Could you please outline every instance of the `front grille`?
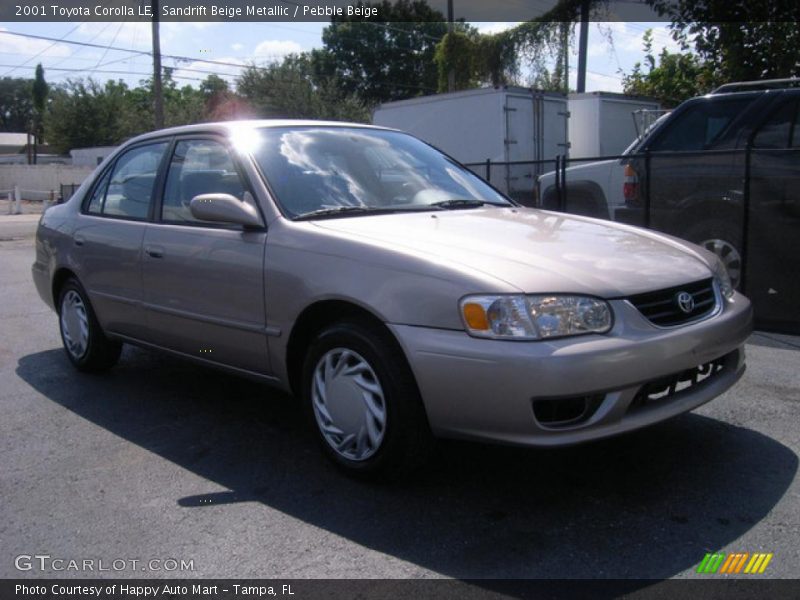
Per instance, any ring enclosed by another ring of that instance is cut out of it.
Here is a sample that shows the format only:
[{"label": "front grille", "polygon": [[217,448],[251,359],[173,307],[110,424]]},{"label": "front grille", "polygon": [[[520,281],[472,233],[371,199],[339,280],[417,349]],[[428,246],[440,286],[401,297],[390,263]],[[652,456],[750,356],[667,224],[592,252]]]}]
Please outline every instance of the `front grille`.
[{"label": "front grille", "polygon": [[[700,281],[651,292],[644,293],[629,297],[629,301],[644,316],[652,323],[658,326],[665,327],[675,326],[697,320],[712,313],[717,307],[717,298],[712,278]],[[693,306],[688,312],[682,309],[678,299],[683,291],[692,296]]]}]

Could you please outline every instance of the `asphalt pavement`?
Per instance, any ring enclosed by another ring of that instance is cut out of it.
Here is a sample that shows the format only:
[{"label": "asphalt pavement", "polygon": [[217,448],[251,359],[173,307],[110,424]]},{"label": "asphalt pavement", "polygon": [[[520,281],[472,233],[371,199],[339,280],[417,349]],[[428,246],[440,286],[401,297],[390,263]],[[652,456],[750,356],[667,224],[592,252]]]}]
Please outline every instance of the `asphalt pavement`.
[{"label": "asphalt pavement", "polygon": [[[797,481],[800,435],[800,338],[756,333],[747,347],[748,370],[737,387],[695,412],[631,435],[561,450],[530,450],[451,442],[441,443],[426,470],[408,482],[374,486],[349,480],[324,461],[294,400],[265,386],[128,346],[118,366],[104,375],[87,375],[74,372],[61,348],[55,315],[37,297],[30,276],[33,226],[0,215],[2,333],[0,345],[0,577],[158,577],[431,578],[672,578],[699,577],[694,571],[707,552],[771,552],[774,556],[763,578],[800,576],[800,486]],[[125,561],[122,569],[103,572],[43,569],[17,570],[18,556],[37,554],[66,560]]]}]

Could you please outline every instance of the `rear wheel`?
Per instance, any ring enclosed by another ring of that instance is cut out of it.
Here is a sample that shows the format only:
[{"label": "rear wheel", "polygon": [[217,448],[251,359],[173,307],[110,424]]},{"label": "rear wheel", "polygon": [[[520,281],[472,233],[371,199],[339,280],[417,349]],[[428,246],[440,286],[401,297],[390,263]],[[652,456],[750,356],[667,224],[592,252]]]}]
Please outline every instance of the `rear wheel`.
[{"label": "rear wheel", "polygon": [[101,371],[114,366],[120,356],[122,344],[108,339],[101,329],[84,289],[76,279],[70,278],[61,286],[58,308],[60,331],[63,344],[68,357],[74,366],[80,371]]},{"label": "rear wheel", "polygon": [[303,400],[311,423],[327,456],[338,466],[353,476],[374,479],[390,479],[412,471],[421,464],[431,447],[432,439],[416,384],[400,348],[388,332],[374,324],[349,319],[329,326],[316,337],[308,350],[303,369]]}]

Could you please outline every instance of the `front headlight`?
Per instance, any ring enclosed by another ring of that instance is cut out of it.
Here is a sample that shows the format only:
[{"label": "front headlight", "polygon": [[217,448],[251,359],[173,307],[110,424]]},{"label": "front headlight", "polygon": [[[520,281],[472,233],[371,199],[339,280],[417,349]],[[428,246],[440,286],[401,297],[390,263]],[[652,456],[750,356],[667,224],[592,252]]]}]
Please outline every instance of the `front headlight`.
[{"label": "front headlight", "polygon": [[730,277],[726,267],[719,257],[717,257],[713,269],[715,278],[718,284],[722,296],[727,300],[732,300],[735,291]]},{"label": "front headlight", "polygon": [[534,340],[594,333],[605,333],[611,329],[613,319],[609,304],[601,299],[586,296],[566,295],[474,295],[463,298],[460,303],[460,313],[468,333],[476,337],[496,339]]}]

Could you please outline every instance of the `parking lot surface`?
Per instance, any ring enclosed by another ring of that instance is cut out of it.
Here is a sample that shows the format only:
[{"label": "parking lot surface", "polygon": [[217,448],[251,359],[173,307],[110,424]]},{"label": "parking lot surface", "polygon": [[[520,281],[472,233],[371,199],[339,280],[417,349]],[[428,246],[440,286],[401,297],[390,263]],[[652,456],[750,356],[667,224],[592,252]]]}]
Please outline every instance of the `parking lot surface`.
[{"label": "parking lot surface", "polygon": [[[427,469],[409,482],[377,486],[347,480],[322,458],[294,400],[264,386],[128,346],[118,366],[104,375],[75,373],[61,348],[55,315],[37,298],[30,276],[33,225],[13,226],[14,235],[0,236],[2,331],[0,338],[0,577],[274,577],[639,578],[696,577],[695,571],[706,552],[770,552],[775,554],[764,576],[789,578],[800,575],[800,486],[797,473],[800,431],[800,338],[756,333],[747,348],[749,369],[737,387],[695,412],[625,437],[559,450],[530,450],[451,442],[441,443]],[[18,571],[14,557],[38,554],[70,560],[127,561],[122,571]],[[191,569],[166,572],[162,566],[167,559],[191,562]]]}]

